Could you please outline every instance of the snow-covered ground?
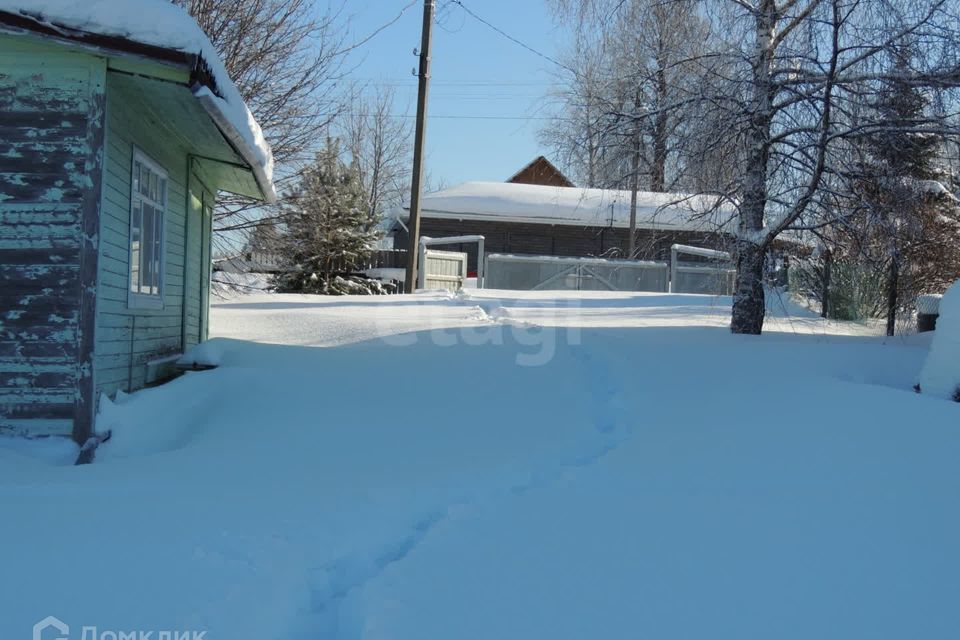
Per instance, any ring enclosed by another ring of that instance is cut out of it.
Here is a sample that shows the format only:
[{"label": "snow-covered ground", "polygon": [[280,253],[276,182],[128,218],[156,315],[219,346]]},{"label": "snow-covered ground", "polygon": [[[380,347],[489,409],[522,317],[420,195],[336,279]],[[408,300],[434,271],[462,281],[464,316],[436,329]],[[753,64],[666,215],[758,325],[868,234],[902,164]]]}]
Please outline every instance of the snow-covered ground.
[{"label": "snow-covered ground", "polygon": [[[516,333],[537,327],[570,328],[728,327],[730,312],[730,297],[615,292],[503,291],[471,289],[457,295],[442,291],[420,293],[414,296],[374,297],[367,296],[337,297],[259,293],[217,299],[213,307],[213,324],[217,337],[306,346],[332,346],[374,339],[403,344],[415,338],[397,337],[409,332],[426,331],[443,332],[459,329],[461,333],[493,324],[504,325],[487,333],[491,335],[516,326]],[[774,293],[768,302],[770,316],[765,327],[769,332],[822,335],[876,335],[876,327],[855,323],[825,321],[806,309]]]},{"label": "snow-covered ground", "polygon": [[763,337],[732,336],[725,327],[730,300],[699,296],[474,292],[369,298],[251,295],[215,303],[210,352],[222,365],[119,400],[100,419],[116,433],[90,467],[62,466],[72,452],[61,443],[0,443],[0,639],[27,637],[34,622],[54,614],[78,630],[197,630],[209,640],[310,640],[328,638],[651,638],[664,639],[953,638],[960,627],[960,510],[960,405],[912,392],[928,346],[925,336],[885,340],[857,335],[857,327],[826,323],[785,303]]}]

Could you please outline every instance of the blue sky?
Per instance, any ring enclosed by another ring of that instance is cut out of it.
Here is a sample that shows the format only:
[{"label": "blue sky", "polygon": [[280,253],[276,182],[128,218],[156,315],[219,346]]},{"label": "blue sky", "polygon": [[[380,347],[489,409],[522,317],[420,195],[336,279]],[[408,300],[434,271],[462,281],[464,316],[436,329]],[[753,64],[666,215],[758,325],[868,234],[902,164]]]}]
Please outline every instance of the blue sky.
[{"label": "blue sky", "polygon": [[[427,171],[434,187],[441,181],[449,186],[468,180],[504,180],[546,150],[537,143],[537,131],[546,123],[541,118],[547,114],[547,94],[555,80],[552,64],[515,44],[466,14],[463,9],[449,0],[438,0],[439,22],[434,29],[432,78],[427,135]],[[402,18],[356,52],[350,60],[351,76],[360,81],[395,87],[397,103],[395,113],[414,115],[416,110],[416,79],[410,71],[418,65],[412,49],[419,46],[423,3],[418,1]],[[555,27],[543,0],[463,0],[464,4],[481,17],[539,51],[554,56],[562,42],[561,33]],[[352,37],[359,40],[395,17],[410,0],[347,0],[346,11],[351,20]],[[523,118],[527,119],[476,119],[480,117]]]}]

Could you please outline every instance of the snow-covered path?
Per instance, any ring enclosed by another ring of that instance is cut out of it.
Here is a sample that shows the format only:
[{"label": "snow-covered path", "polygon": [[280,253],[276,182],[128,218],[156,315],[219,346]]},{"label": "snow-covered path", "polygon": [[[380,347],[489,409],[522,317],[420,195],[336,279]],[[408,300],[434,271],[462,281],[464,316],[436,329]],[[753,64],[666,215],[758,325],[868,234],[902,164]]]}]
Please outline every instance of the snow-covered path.
[{"label": "snow-covered path", "polygon": [[[676,388],[702,381],[699,358],[682,350],[690,336],[664,333],[658,341],[666,353],[680,357],[643,388],[625,388],[622,382],[636,363],[652,356],[648,348],[624,347],[626,337],[586,333],[587,371],[594,376],[592,416],[601,448],[558,463],[552,473],[518,489],[477,503],[461,504],[404,557],[345,601],[336,637],[389,638],[772,638],[949,638],[960,623],[954,603],[960,594],[960,556],[953,541],[960,530],[954,461],[959,453],[956,408],[949,407],[933,422],[918,423],[912,394],[882,388],[904,384],[895,371],[881,372],[883,363],[855,372],[848,365],[867,355],[858,349],[844,349],[847,364],[818,370],[817,356],[798,357],[790,344],[771,345],[767,353],[743,356],[739,366],[763,368],[765,358],[779,359],[790,372],[765,380],[753,375],[745,381],[708,376],[712,383],[687,395]],[[736,414],[744,382],[754,387],[760,419]],[[786,380],[808,376],[801,398]],[[714,356],[736,359],[743,350],[731,345]]]},{"label": "snow-covered path", "polygon": [[0,606],[0,638],[17,638],[47,614],[104,630],[205,629],[207,639],[434,638],[949,638],[960,625],[960,550],[958,407],[910,392],[925,353],[925,340],[856,338],[857,328],[830,326],[805,315],[774,320],[775,331],[760,338],[733,336],[723,327],[726,300],[692,296],[566,296],[477,292],[455,297],[437,294],[375,299],[326,299],[304,296],[248,296],[215,305],[213,332],[230,337],[210,343],[222,366],[126,398],[102,417],[117,433],[90,468],[57,467],[57,451],[0,442],[0,541]]}]

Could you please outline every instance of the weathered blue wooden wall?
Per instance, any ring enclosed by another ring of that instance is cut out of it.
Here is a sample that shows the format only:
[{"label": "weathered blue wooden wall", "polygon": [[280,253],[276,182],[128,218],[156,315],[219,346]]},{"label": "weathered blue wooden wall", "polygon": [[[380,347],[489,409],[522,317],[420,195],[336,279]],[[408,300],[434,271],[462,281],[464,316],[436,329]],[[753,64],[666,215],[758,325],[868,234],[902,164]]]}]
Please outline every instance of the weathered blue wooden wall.
[{"label": "weathered blue wooden wall", "polygon": [[191,175],[188,207],[189,211],[186,234],[188,250],[186,257],[187,278],[185,282],[184,343],[188,348],[206,339],[204,330],[208,313],[208,304],[205,298],[209,287],[209,279],[210,253],[204,242],[209,240],[209,214],[204,215],[204,206],[212,206],[213,197],[195,173]]},{"label": "weathered blue wooden wall", "polygon": [[[202,222],[199,207],[204,191],[202,182],[191,175],[190,150],[155,104],[151,104],[136,87],[144,80],[136,81],[125,75],[110,73],[107,80],[107,126],[103,208],[101,218],[101,265],[97,324],[96,369],[97,389],[107,395],[119,390],[132,391],[150,382],[148,362],[180,352],[199,340],[200,326],[206,310],[202,305]],[[165,232],[165,265],[162,309],[131,308],[128,304],[131,183],[132,158],[136,147],[168,172],[168,187]]]},{"label": "weathered blue wooden wall", "polygon": [[[215,194],[225,180],[243,193],[252,177],[237,170],[239,158],[193,98],[188,85],[190,69],[128,57],[101,56],[56,39],[0,34],[0,430],[34,434],[71,434],[80,442],[90,435],[98,395],[140,389],[158,372],[148,364],[178,353],[207,338],[212,217]],[[129,304],[131,181],[133,150],[139,149],[168,173],[162,308],[134,308]]]},{"label": "weathered blue wooden wall", "polygon": [[0,431],[43,433],[72,433],[81,440],[90,430],[94,400],[93,375],[94,315],[106,67],[104,59],[0,34],[0,262]]}]

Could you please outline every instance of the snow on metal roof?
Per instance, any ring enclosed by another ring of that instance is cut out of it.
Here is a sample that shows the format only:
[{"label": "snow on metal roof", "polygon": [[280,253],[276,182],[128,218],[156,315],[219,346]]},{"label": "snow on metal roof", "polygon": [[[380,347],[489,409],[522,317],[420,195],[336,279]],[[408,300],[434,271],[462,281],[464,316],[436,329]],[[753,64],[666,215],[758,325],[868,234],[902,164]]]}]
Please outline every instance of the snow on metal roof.
[{"label": "snow on metal roof", "polygon": [[70,38],[75,31],[126,40],[136,43],[200,56],[209,68],[216,84],[216,94],[207,87],[197,87],[195,94],[219,127],[252,168],[265,197],[269,200],[277,198],[273,183],[273,159],[271,150],[259,126],[229,76],[217,52],[203,31],[186,11],[166,0],[0,0],[0,11],[31,20],[41,26],[64,32],[64,37]]},{"label": "snow on metal roof", "polygon": [[[443,218],[586,226],[629,227],[631,193],[627,191],[577,188],[491,182],[467,182],[457,186],[425,195],[422,201],[422,216],[426,218]],[[715,199],[704,196],[641,192],[638,196],[637,227],[643,229],[702,231],[716,231],[729,225],[734,213],[729,207],[717,207]]]}]

